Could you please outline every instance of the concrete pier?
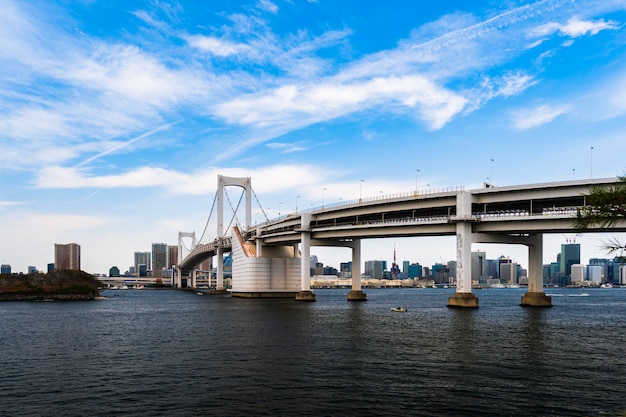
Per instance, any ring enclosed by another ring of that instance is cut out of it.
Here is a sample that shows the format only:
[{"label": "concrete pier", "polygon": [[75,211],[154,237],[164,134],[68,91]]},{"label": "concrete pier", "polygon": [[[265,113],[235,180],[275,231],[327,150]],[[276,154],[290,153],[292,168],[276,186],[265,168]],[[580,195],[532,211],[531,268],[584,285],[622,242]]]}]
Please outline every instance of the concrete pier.
[{"label": "concrete pier", "polygon": [[552,305],[551,301],[551,297],[542,292],[528,292],[522,296],[520,306],[525,307],[551,307]]},{"label": "concrete pier", "polygon": [[311,291],[301,291],[296,294],[295,299],[297,301],[307,301],[311,302],[316,300],[315,298],[315,294]]},{"label": "concrete pier", "polygon": [[350,301],[366,301],[367,297],[365,293],[361,290],[352,290],[348,293],[347,300]]},{"label": "concrete pier", "polygon": [[448,302],[447,307],[452,308],[478,308],[479,306],[478,298],[472,293],[457,293],[452,296],[448,298]]}]

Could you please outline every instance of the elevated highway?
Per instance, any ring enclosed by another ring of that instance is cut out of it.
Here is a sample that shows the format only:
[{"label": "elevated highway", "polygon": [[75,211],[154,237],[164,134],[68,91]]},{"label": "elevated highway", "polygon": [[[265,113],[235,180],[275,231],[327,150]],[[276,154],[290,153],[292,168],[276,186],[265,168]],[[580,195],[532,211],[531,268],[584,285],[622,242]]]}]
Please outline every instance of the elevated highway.
[{"label": "elevated highway", "polygon": [[[576,212],[586,205],[586,196],[592,186],[613,186],[619,183],[619,178],[605,178],[499,187],[488,187],[471,190],[459,188],[420,193],[411,193],[344,202],[320,208],[293,213],[254,226],[248,225],[240,233],[243,244],[255,245],[257,257],[261,257],[265,248],[293,246],[293,257],[302,257],[301,285],[300,292],[310,292],[308,277],[309,246],[345,246],[353,248],[353,297],[360,291],[360,240],[376,238],[423,236],[457,236],[457,294],[471,294],[471,243],[508,243],[523,244],[529,246],[529,293],[542,293],[542,234],[547,233],[573,233]],[[233,250],[233,238],[221,235],[214,241],[197,247],[178,264],[181,270],[191,269],[205,259]],[[622,222],[610,231],[626,232],[626,222]],[[588,232],[607,232],[605,228],[594,226]],[[239,278],[233,274],[233,282]]]}]

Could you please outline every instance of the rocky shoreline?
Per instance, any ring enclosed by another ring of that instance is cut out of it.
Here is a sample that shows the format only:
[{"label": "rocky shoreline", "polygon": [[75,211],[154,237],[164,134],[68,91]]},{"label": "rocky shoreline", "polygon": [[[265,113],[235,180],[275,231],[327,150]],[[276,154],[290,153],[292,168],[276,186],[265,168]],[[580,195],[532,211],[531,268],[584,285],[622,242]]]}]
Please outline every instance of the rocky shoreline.
[{"label": "rocky shoreline", "polygon": [[97,299],[99,295],[98,289],[101,284],[95,277],[82,271],[66,270],[64,271],[54,271],[47,274],[37,273],[25,275],[0,275],[0,301],[51,301],[55,300],[64,301],[88,301]]}]

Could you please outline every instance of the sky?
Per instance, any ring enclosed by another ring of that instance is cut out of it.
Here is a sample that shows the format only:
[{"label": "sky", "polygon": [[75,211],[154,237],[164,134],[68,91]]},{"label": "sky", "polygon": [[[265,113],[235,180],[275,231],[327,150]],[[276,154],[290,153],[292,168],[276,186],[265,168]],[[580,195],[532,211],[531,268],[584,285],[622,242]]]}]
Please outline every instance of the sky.
[{"label": "sky", "polygon": [[[194,232],[206,242],[216,237],[214,202],[218,175],[252,178],[254,223],[295,211],[353,199],[448,187],[481,188],[485,182],[504,186],[622,175],[626,170],[626,0],[472,1],[418,2],[410,0],[367,2],[353,0],[151,1],[92,0],[24,1],[0,0],[0,262],[19,272],[31,265],[41,270],[54,261],[54,243],[80,243],[83,271],[106,274],[112,265],[127,270],[136,251],[150,251],[152,242],[178,244],[178,232]],[[398,263],[407,260],[427,266],[456,258],[455,237],[363,240],[361,260],[393,260],[394,246]],[[581,242],[581,259],[608,256],[600,244],[613,234],[572,235],[544,235],[544,263],[555,261],[562,242]],[[485,251],[489,259],[504,255],[527,267],[527,249],[517,245],[473,245],[473,250]],[[323,264],[335,266],[350,259],[350,249],[311,248]],[[235,207],[242,189],[229,186],[228,197]],[[246,221],[241,211],[233,223]]]}]

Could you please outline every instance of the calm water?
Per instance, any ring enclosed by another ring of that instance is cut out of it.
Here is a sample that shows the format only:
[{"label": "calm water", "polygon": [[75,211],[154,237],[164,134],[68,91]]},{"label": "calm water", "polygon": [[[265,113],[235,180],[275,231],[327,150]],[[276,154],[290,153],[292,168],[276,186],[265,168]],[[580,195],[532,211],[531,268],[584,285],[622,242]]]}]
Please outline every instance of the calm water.
[{"label": "calm water", "polygon": [[[249,300],[220,296],[199,296],[187,291],[104,291],[107,300],[91,302],[0,302],[0,416],[73,416],[340,415],[504,415],[621,416],[626,410],[626,289],[547,290],[555,295],[551,309],[525,309],[518,306],[523,290],[499,289],[477,291],[481,307],[477,310],[453,310],[445,307],[451,289],[369,289],[367,303],[346,302],[347,290],[316,290],[317,303],[303,303],[290,300]],[[409,308],[407,313],[392,313],[389,308],[399,305]]]}]

